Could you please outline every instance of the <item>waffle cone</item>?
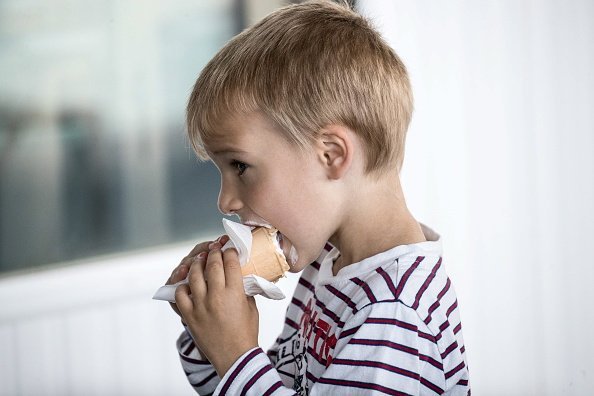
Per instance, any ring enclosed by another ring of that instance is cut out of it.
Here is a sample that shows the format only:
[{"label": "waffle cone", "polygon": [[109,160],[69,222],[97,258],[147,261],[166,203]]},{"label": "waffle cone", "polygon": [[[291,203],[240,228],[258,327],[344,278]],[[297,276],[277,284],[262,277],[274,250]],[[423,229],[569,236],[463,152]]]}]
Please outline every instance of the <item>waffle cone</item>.
[{"label": "waffle cone", "polygon": [[254,274],[261,277],[269,281],[274,282],[281,278],[289,268],[286,259],[283,254],[278,251],[275,244],[277,230],[263,227],[256,227],[252,232],[252,240],[251,255],[247,263],[241,268],[243,276]]}]

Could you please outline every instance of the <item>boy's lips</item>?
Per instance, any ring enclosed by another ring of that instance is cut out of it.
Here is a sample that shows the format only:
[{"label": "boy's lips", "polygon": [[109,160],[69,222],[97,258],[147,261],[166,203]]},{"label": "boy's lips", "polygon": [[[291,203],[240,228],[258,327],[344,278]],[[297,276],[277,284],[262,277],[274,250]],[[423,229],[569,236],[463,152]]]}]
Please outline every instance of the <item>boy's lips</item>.
[{"label": "boy's lips", "polygon": [[270,225],[270,224],[262,222],[250,221],[244,221],[241,223],[248,226],[257,227],[262,227],[270,229],[271,228],[275,228]]}]

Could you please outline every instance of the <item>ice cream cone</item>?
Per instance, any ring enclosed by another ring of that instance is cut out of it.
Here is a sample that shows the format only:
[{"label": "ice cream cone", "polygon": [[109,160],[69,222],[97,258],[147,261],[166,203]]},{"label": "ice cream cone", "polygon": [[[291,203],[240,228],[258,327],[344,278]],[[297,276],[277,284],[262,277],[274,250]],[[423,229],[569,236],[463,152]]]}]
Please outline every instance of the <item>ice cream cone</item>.
[{"label": "ice cream cone", "polygon": [[263,227],[257,227],[252,230],[252,240],[251,255],[247,263],[241,268],[243,276],[253,274],[261,277],[271,282],[275,282],[285,274],[289,267],[283,253],[277,247],[276,236],[277,230]]}]

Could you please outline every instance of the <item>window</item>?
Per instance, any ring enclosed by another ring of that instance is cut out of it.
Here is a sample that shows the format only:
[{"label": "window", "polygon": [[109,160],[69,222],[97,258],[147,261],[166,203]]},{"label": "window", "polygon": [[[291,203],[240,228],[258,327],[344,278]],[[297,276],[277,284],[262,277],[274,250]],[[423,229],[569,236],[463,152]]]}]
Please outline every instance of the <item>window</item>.
[{"label": "window", "polygon": [[202,67],[236,31],[244,8],[238,1],[186,0],[138,2],[129,0],[95,1],[4,0],[0,5],[0,270],[6,272],[86,257],[158,245],[221,232],[220,215],[216,207],[219,184],[217,171],[211,164],[198,164],[185,139],[184,122],[185,104],[193,83]]}]

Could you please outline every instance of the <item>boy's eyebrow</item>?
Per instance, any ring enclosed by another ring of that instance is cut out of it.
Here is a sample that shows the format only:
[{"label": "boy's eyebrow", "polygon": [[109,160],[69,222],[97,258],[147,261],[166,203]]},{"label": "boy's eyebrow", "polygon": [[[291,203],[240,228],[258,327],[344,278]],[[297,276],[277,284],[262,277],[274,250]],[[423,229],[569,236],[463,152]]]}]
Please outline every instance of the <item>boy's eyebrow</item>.
[{"label": "boy's eyebrow", "polygon": [[224,149],[214,150],[210,152],[215,155],[231,153],[229,154],[242,154],[246,153],[246,151],[238,149],[230,149],[226,148]]}]

